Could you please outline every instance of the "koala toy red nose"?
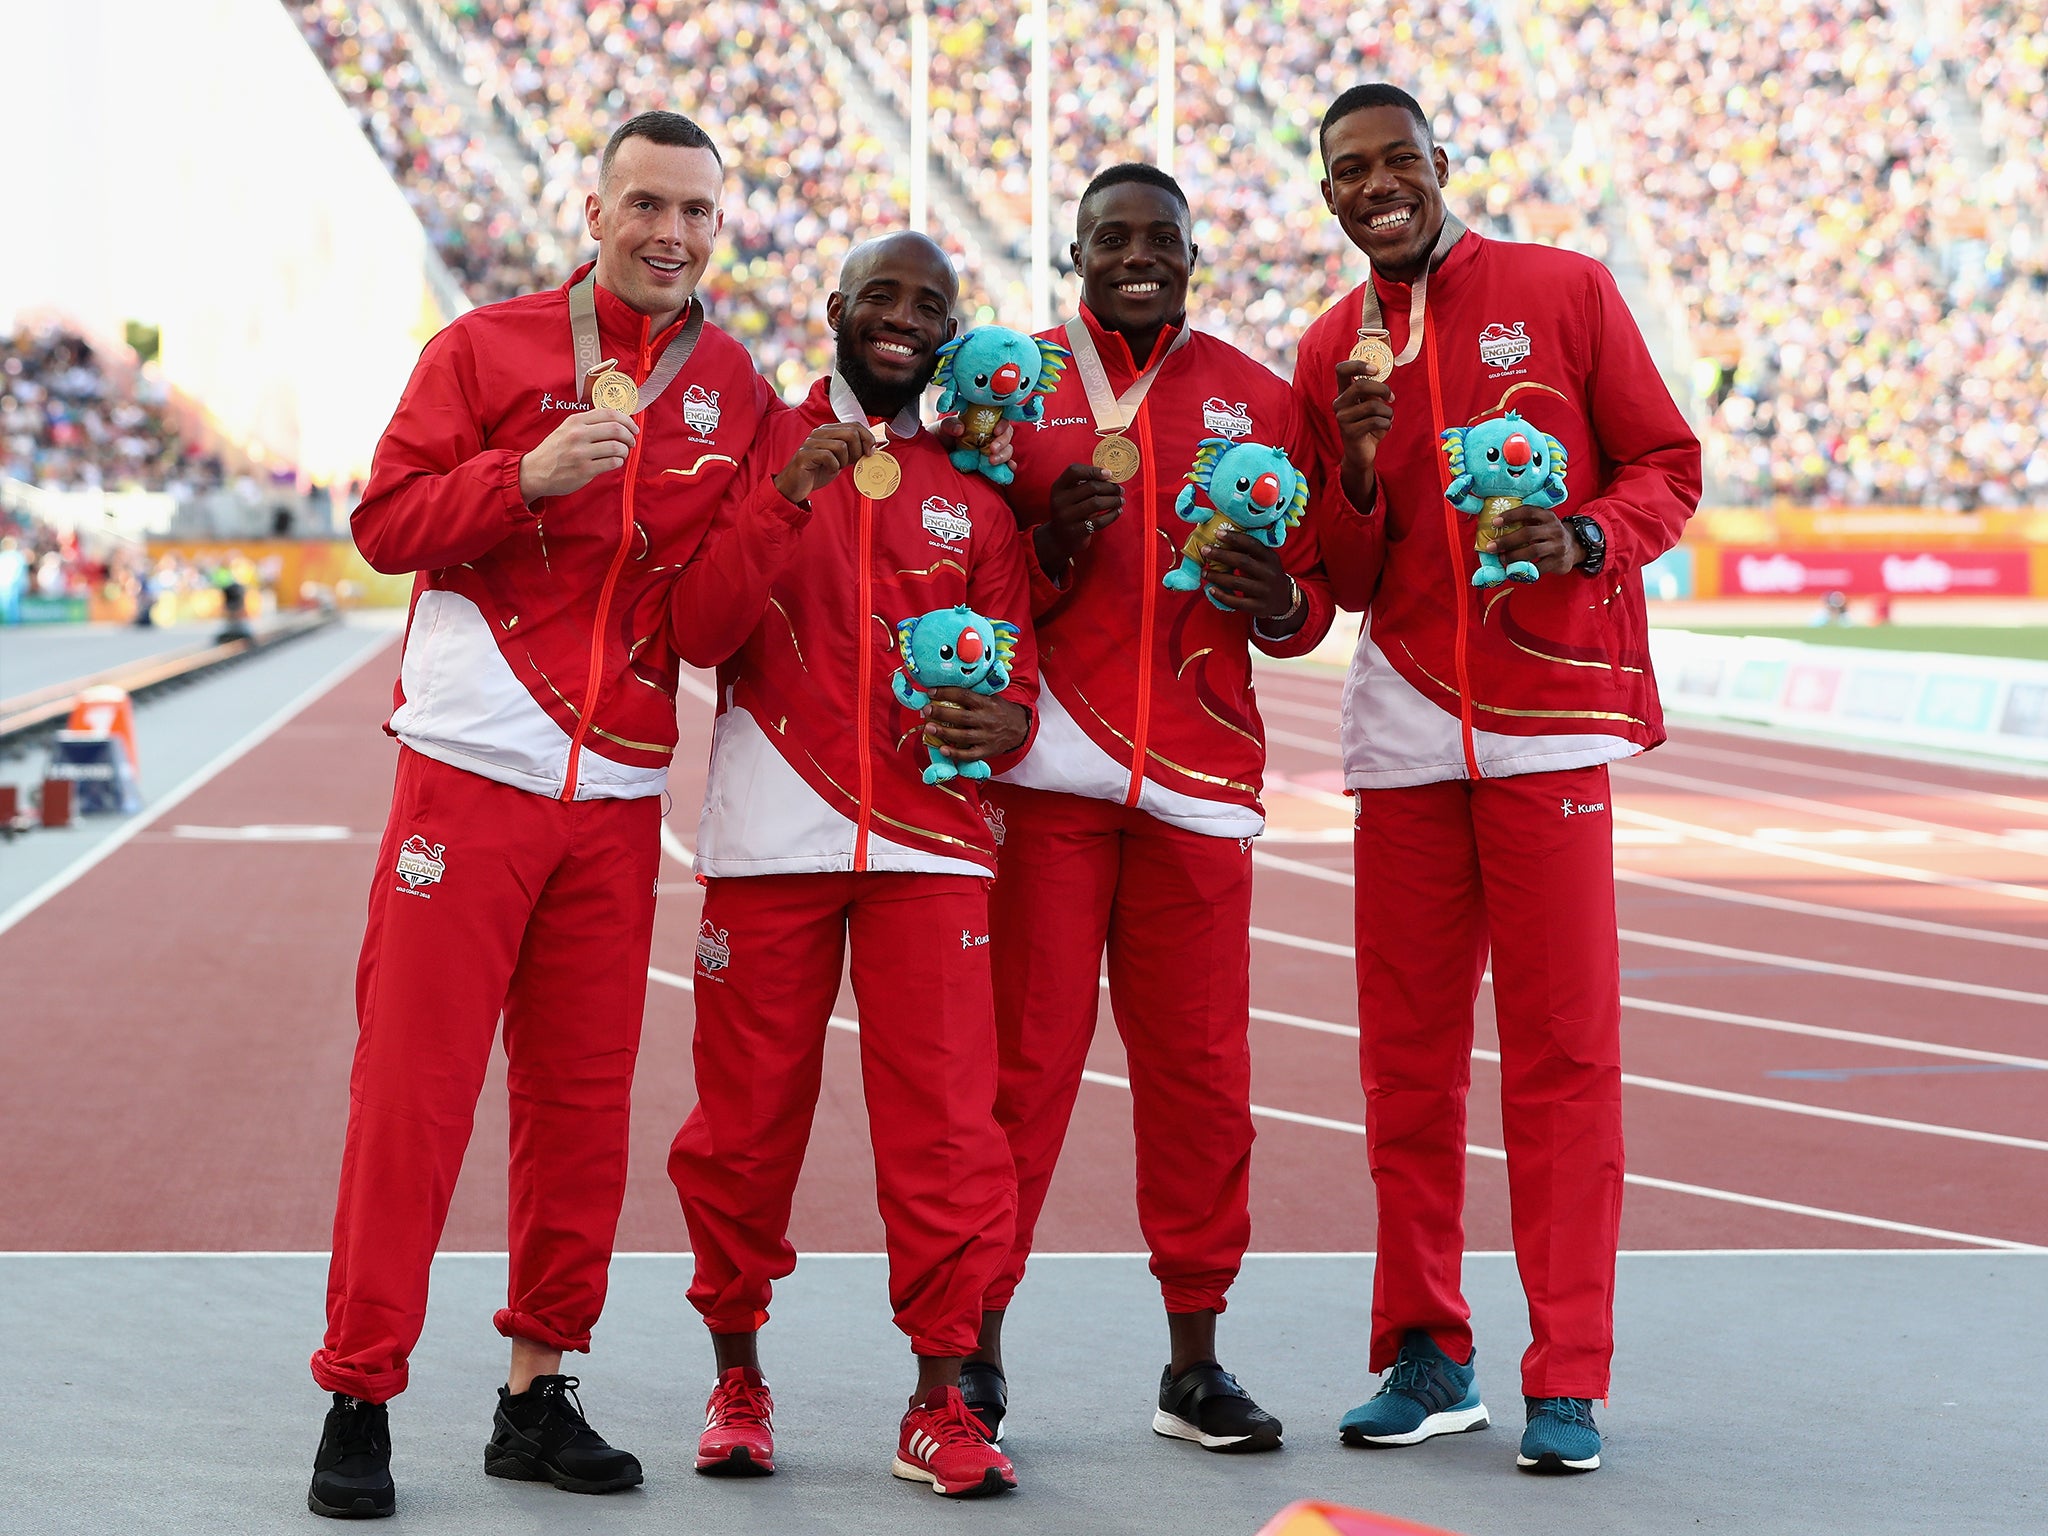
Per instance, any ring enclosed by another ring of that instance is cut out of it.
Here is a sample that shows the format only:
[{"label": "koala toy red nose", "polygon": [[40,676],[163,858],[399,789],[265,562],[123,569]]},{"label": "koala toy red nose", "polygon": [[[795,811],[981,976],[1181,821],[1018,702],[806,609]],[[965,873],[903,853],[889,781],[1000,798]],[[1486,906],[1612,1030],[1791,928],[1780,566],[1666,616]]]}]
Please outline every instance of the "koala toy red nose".
[{"label": "koala toy red nose", "polygon": [[1532,457],[1532,449],[1527,439],[1519,433],[1510,436],[1505,440],[1502,450],[1504,459],[1511,467],[1520,468],[1530,464]]},{"label": "koala toy red nose", "polygon": [[985,648],[980,632],[972,628],[967,628],[961,632],[956,643],[956,655],[961,662],[970,665],[979,661],[984,654]]},{"label": "koala toy red nose", "polygon": [[1261,508],[1269,508],[1277,504],[1280,498],[1280,488],[1277,476],[1268,472],[1260,476],[1251,488],[1250,499]]},{"label": "koala toy red nose", "polygon": [[992,377],[992,383],[998,392],[1007,394],[1014,391],[1021,385],[1023,378],[1022,370],[1015,363],[1005,363],[996,369]]}]

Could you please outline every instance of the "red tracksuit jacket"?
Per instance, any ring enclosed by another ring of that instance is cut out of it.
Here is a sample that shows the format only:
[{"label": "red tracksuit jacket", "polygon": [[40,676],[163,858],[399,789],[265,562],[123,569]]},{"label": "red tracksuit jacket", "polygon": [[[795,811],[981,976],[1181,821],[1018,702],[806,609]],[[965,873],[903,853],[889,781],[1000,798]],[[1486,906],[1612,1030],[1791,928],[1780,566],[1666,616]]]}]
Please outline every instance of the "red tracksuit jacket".
[{"label": "red tracksuit jacket", "polygon": [[[1495,241],[1468,232],[1429,280],[1424,348],[1394,374],[1395,420],[1376,457],[1377,497],[1371,516],[1360,516],[1342,493],[1334,368],[1356,342],[1364,291],[1357,288],[1312,324],[1300,343],[1294,387],[1313,445],[1311,480],[1326,491],[1309,510],[1338,603],[1369,613],[1345,690],[1342,736],[1347,786],[1382,787],[1570,768],[1629,756],[1664,739],[1648,644],[1640,567],[1676,544],[1701,492],[1700,446],[1671,398],[1609,273],[1589,257],[1548,247]],[[1567,499],[1555,512],[1595,518],[1609,549],[1600,575],[1569,574],[1487,589],[1472,588],[1474,519],[1456,512],[1442,494],[1451,478],[1440,432],[1510,409],[1565,446]],[[1408,343],[1409,288],[1373,276],[1396,353]]]},{"label": "red tracksuit jacket", "polygon": [[[520,459],[580,408],[565,286],[469,311],[429,342],[376,452],[371,479],[351,527],[367,561],[380,572],[418,572],[390,731],[417,752],[524,790],[570,800],[660,794],[677,739],[675,696],[679,655],[707,665],[753,623],[769,576],[809,515],[777,494],[769,478],[738,473],[765,418],[785,411],[738,342],[707,323],[682,374],[640,418],[640,434],[623,469],[602,474],[579,491],[527,506],[518,489]],[[600,286],[595,294],[603,355],[641,382],[658,358],[667,335]]]},{"label": "red tracksuit jacket", "polygon": [[[1308,605],[1306,623],[1285,641],[1265,641],[1244,616],[1219,609],[1201,593],[1172,592],[1160,585],[1192,529],[1172,509],[1202,438],[1227,437],[1281,446],[1306,470],[1298,412],[1279,376],[1224,342],[1198,331],[1162,368],[1126,435],[1139,447],[1142,468],[1126,486],[1125,510],[1077,557],[1064,589],[1054,588],[1032,562],[1043,685],[1034,745],[1004,782],[1116,801],[1201,834],[1242,838],[1262,832],[1263,729],[1252,690],[1250,646],[1283,658],[1310,652],[1329,629],[1334,607],[1318,563],[1313,523],[1305,519],[1280,550]],[[1089,462],[1099,439],[1078,369],[1068,367],[1035,427],[1018,427],[1014,440],[1016,480],[1005,492],[1026,530],[1045,519],[1052,481],[1070,464]],[[1112,389],[1121,394],[1141,372],[1121,335],[1106,330],[1082,307]],[[1169,326],[1155,343],[1155,358],[1171,345],[1176,332]],[[1063,328],[1042,334],[1065,345]]]},{"label": "red tracksuit jacket", "polygon": [[[765,612],[738,651],[718,664],[719,705],[699,832],[697,869],[710,877],[850,871],[994,874],[994,844],[973,781],[963,778],[927,786],[920,777],[929,763],[919,718],[894,699],[890,682],[900,662],[895,625],[932,609],[966,603],[986,617],[1014,622],[1021,631],[1006,697],[1030,708],[1039,691],[1024,555],[1012,516],[987,480],[956,471],[935,438],[918,426],[914,406],[892,424],[886,440],[903,471],[900,487],[884,500],[869,500],[845,472],[813,495],[811,522],[773,584]],[[771,420],[762,433],[763,462],[782,465],[814,428],[834,419],[827,379],[818,381],[802,405]]]}]

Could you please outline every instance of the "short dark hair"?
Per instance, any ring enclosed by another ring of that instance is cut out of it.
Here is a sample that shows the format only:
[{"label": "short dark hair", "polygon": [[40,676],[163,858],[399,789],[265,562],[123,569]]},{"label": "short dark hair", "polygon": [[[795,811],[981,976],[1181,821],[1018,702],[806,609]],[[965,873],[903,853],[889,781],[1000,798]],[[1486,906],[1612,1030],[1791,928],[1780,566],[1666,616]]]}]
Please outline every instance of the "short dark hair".
[{"label": "short dark hair", "polygon": [[1422,131],[1424,147],[1435,147],[1433,130],[1427,115],[1414,97],[1397,86],[1382,81],[1348,88],[1333,101],[1324,114],[1319,131],[1319,151],[1326,157],[1327,135],[1336,123],[1359,111],[1384,107],[1396,107],[1409,114]]},{"label": "short dark hair", "polygon": [[1083,207],[1099,193],[1125,183],[1138,183],[1155,187],[1168,192],[1179,205],[1184,213],[1191,215],[1189,201],[1183,189],[1173,176],[1154,165],[1135,162],[1114,164],[1098,173],[1086,187],[1076,208]]},{"label": "short dark hair", "polygon": [[664,110],[650,110],[636,115],[623,123],[612,133],[603,150],[600,169],[600,186],[607,178],[617,152],[624,142],[635,137],[645,138],[664,146],[708,149],[723,168],[722,156],[713,138],[693,120],[681,114]]}]

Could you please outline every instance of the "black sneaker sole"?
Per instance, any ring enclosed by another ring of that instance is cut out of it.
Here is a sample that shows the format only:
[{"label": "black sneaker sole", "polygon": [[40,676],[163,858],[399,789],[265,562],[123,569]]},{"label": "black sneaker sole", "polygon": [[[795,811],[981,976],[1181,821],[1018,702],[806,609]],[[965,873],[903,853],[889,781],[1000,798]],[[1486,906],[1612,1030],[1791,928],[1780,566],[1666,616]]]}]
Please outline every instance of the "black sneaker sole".
[{"label": "black sneaker sole", "polygon": [[1532,1461],[1517,1456],[1518,1470],[1531,1475],[1548,1476],[1577,1476],[1597,1470],[1601,1464],[1597,1455],[1586,1464],[1572,1464],[1555,1452],[1547,1452]]},{"label": "black sneaker sole", "polygon": [[957,1499],[968,1499],[986,1497],[1014,1490],[1015,1484],[1005,1480],[1000,1472],[994,1468],[990,1468],[984,1474],[981,1481],[975,1486],[946,1493],[940,1496]]},{"label": "black sneaker sole", "polygon": [[645,1480],[642,1470],[611,1479],[595,1480],[577,1478],[517,1453],[507,1452],[497,1447],[488,1447],[484,1468],[486,1475],[503,1479],[530,1482],[546,1482],[563,1491],[585,1494],[600,1494],[620,1491],[640,1485]]},{"label": "black sneaker sole", "polygon": [[748,1447],[736,1446],[725,1457],[710,1463],[697,1465],[694,1470],[700,1475],[711,1477],[761,1477],[774,1475],[773,1463],[765,1465],[755,1461]]},{"label": "black sneaker sole", "polygon": [[309,1510],[324,1517],[340,1519],[365,1519],[389,1517],[395,1512],[395,1497],[381,1504],[371,1495],[360,1495],[346,1508],[325,1503],[314,1492],[308,1491],[307,1502]]}]

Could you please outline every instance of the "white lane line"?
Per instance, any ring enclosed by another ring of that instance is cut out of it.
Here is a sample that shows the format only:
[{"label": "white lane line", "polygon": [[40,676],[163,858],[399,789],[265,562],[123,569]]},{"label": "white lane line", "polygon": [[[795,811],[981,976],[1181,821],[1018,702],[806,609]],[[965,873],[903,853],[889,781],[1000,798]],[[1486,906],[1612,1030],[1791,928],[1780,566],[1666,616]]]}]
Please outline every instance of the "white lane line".
[{"label": "white lane line", "polygon": [[[1620,882],[1731,903],[1939,936],[2048,951],[2048,938],[1835,906],[1732,889],[1617,867],[1615,877]],[[1648,833],[1649,836],[1678,836],[1674,834]]]},{"label": "white lane line", "polygon": [[1747,961],[1817,974],[1877,982],[1883,984],[2038,1005],[2048,1005],[2048,994],[1831,962],[1660,935],[1625,928],[1617,930],[1622,941],[1687,953]]},{"label": "white lane line", "polygon": [[1265,726],[1264,735],[1268,743],[1279,743],[1334,756],[1338,750],[1334,737],[1315,737],[1277,727]]},{"label": "white lane line", "polygon": [[719,701],[716,689],[705,683],[688,668],[684,667],[679,670],[679,687],[701,701],[715,707]]},{"label": "white lane line", "polygon": [[1653,767],[1634,759],[1615,764],[1618,773],[1626,778],[1704,792],[1713,797],[1737,800],[1805,812],[1834,820],[1937,834],[1949,842],[2047,856],[2048,846],[2035,847],[2003,833],[1964,828],[1920,818],[1691,775]]},{"label": "white lane line", "polygon": [[669,826],[665,819],[660,826],[660,842],[662,849],[687,869],[694,871],[696,864],[693,852]]},{"label": "white lane line", "polygon": [[[1978,1250],[1957,1247],[1917,1248],[1840,1247],[1836,1248],[1716,1248],[1619,1250],[1619,1257],[1634,1259],[1878,1258],[1971,1256]],[[21,1260],[214,1260],[288,1259],[329,1263],[329,1250],[0,1250],[0,1263]],[[1369,1261],[1377,1258],[1374,1250],[1247,1250],[1244,1259],[1295,1261],[1310,1260]],[[1152,1256],[1147,1252],[1103,1250],[1034,1252],[1033,1260],[1146,1262]],[[806,1260],[883,1260],[888,1256],[882,1251],[806,1249],[801,1256]],[[676,1261],[692,1257],[687,1249],[669,1250],[615,1250],[611,1259]],[[506,1250],[463,1250],[442,1248],[434,1259],[507,1261]],[[1463,1260],[1507,1261],[1516,1258],[1512,1250],[1465,1250]],[[2048,1255],[2048,1247],[2022,1251]]]},{"label": "white lane line", "polygon": [[[1653,934],[1626,928],[1616,930],[1622,940],[1654,947],[1760,963],[1783,968],[1894,985],[2048,1006],[2048,994],[1883,970]],[[1344,871],[1254,850],[1254,862],[1329,883],[1353,887],[1355,877]],[[1254,936],[1263,937],[1272,930],[1260,930]]]},{"label": "white lane line", "polygon": [[1258,707],[1262,716],[1269,713],[1282,713],[1334,726],[1340,723],[1341,715],[1339,709],[1303,702],[1295,699],[1275,696],[1267,691],[1258,698]]},{"label": "white lane line", "polygon": [[[1636,1173],[1623,1173],[1624,1183],[1750,1207],[1984,1248],[2018,1252],[2045,1252],[2041,1245],[1902,1222],[1761,1197],[1723,1189],[1656,1178]],[[1250,1112],[1256,1117],[1363,1137],[1366,1129],[1363,1124],[1253,1104]],[[1083,1075],[1085,1081],[1129,1091],[1129,1079],[1088,1069]],[[1468,1155],[1506,1162],[1505,1149],[1467,1143]]]},{"label": "white lane line", "polygon": [[386,649],[391,637],[379,634],[359,653],[322,675],[305,691],[185,779],[182,783],[142,811],[77,860],[0,913],[0,935],[6,932],[101,863],[228,768],[274,736],[279,730]]},{"label": "white lane line", "polygon": [[[1789,775],[1823,779],[1831,785],[1851,783],[1982,804],[2002,810],[2048,818],[2048,799],[2016,796],[1871,771],[1805,763],[1761,753],[1733,751],[1671,739],[1660,751],[1695,756],[1736,766],[1760,768]],[[1984,771],[1997,772],[1988,766]]]},{"label": "white lane line", "polygon": [[[1790,1035],[1963,1060],[2048,1070],[2048,1059],[1809,1024],[1624,995],[1620,998],[1623,1008]],[[1251,930],[1252,938],[1288,947],[1355,960],[1353,947],[1256,927]],[[1291,1016],[1277,1016],[1277,1022],[1291,1022]],[[1481,979],[1490,984],[1492,977],[1489,969]]]},{"label": "white lane line", "polygon": [[[2020,1252],[2042,1251],[2038,1245],[1888,1220],[1743,1194],[1738,1192],[1626,1173],[1623,1178],[1627,1183],[1714,1200],[1974,1246]],[[1256,1117],[1364,1136],[1364,1125],[1254,1104],[1250,1111]],[[695,991],[690,978],[650,966],[649,979],[683,990]],[[1129,1079],[1089,1069],[1082,1074],[1085,1081],[1130,1092]],[[1468,1154],[1505,1162],[1506,1155],[1503,1150],[1468,1143]],[[833,1015],[827,1020],[830,1027],[858,1035],[860,1029],[856,1021]]]},{"label": "white lane line", "polygon": [[2048,889],[1998,882],[1869,860],[1819,849],[1769,841],[1684,820],[1618,806],[1613,813],[1617,821],[1677,831],[1700,840],[1785,859],[1914,882],[1985,893],[2034,902],[2048,902]]}]

